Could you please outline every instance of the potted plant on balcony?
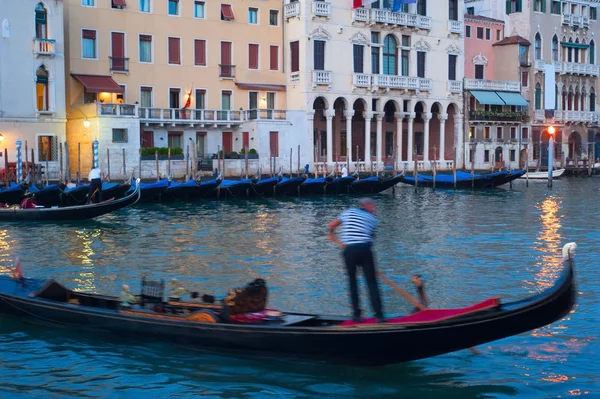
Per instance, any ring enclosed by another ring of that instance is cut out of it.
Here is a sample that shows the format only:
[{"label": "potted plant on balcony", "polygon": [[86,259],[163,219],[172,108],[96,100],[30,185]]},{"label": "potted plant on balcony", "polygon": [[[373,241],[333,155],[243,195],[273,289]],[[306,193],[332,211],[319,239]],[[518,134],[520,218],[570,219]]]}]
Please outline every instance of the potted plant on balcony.
[{"label": "potted plant on balcony", "polygon": [[249,150],[248,154],[248,158],[251,159],[259,159],[259,158],[258,154],[256,150],[252,148],[252,149]]},{"label": "potted plant on balcony", "polygon": [[236,151],[232,151],[228,154],[228,158],[231,159],[239,159],[239,155]]}]

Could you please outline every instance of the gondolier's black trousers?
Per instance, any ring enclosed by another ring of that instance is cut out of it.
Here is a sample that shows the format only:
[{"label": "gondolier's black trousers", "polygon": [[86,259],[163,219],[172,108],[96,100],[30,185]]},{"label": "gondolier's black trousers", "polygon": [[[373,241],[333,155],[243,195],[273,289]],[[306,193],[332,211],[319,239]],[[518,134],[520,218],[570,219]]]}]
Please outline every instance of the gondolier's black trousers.
[{"label": "gondolier's black trousers", "polygon": [[343,254],[349,279],[351,302],[353,310],[353,315],[355,319],[361,317],[361,311],[360,307],[357,280],[357,267],[361,266],[368,285],[372,308],[375,313],[375,317],[379,318],[383,317],[382,303],[379,289],[377,281],[374,260],[371,243],[365,243],[363,244],[357,244],[349,245],[344,249]]},{"label": "gondolier's black trousers", "polygon": [[102,182],[100,178],[96,178],[98,179],[92,179],[90,183],[89,190],[88,199],[88,203],[92,202],[95,203],[102,202]]}]

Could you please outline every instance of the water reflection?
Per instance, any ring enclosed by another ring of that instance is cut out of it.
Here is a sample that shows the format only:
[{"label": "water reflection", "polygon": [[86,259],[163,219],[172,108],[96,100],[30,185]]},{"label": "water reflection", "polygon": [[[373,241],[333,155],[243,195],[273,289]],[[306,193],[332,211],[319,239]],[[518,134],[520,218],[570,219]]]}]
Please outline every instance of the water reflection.
[{"label": "water reflection", "polygon": [[72,279],[75,285],[74,289],[78,291],[95,292],[96,287],[95,282],[95,265],[94,258],[95,252],[92,246],[96,240],[98,242],[102,234],[100,229],[76,229],[72,232],[67,232],[67,237],[71,243],[73,250],[67,253],[67,257],[72,265],[79,265],[79,271]]},{"label": "water reflection", "polygon": [[558,199],[554,196],[550,196],[543,201],[537,208],[540,212],[540,219],[542,227],[536,241],[537,251],[544,253],[537,257],[537,261],[535,265],[537,270],[534,274],[535,283],[530,282],[534,289],[539,291],[552,286],[562,269],[561,255],[562,236],[559,231],[561,227],[561,217],[560,213],[562,200]]},{"label": "water reflection", "polygon": [[11,255],[11,251],[15,249],[11,248],[15,244],[15,240],[11,236],[8,230],[0,230],[0,274],[5,273],[10,273],[12,265],[13,260]]}]

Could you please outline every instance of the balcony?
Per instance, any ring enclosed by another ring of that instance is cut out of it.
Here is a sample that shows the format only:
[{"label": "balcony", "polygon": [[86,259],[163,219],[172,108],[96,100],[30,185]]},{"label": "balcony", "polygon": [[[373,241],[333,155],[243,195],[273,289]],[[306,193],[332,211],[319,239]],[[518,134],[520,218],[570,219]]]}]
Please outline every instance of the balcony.
[{"label": "balcony", "polygon": [[448,91],[453,94],[455,94],[462,93],[463,89],[463,82],[461,81],[451,80],[449,81],[448,82]]},{"label": "balcony", "polygon": [[331,71],[327,71],[318,70],[314,71],[313,71],[312,75],[313,87],[314,88],[319,85],[326,85],[330,86],[332,83],[332,77],[333,75]]},{"label": "balcony", "polygon": [[400,89],[420,91],[431,91],[432,82],[431,79],[404,76],[386,75],[373,75],[373,85],[375,89],[379,89],[379,88],[388,90],[393,89]]},{"label": "balcony", "polygon": [[462,35],[463,33],[463,21],[458,21],[450,20],[448,29],[451,34],[457,34]]},{"label": "balcony", "polygon": [[354,73],[353,76],[353,84],[354,88],[370,88],[371,86],[371,76],[370,74],[358,73]]},{"label": "balcony", "polygon": [[402,26],[418,28],[427,30],[431,30],[432,26],[432,22],[431,17],[414,14],[403,13],[399,12],[393,12],[389,10],[381,9],[369,9],[360,7],[353,10],[353,22],[360,22],[372,24],[378,24],[394,26]]},{"label": "balcony", "polygon": [[34,53],[37,57],[42,56],[55,56],[55,40],[52,39],[36,38],[34,40]]},{"label": "balcony", "polygon": [[473,111],[469,111],[469,120],[474,121],[484,121],[507,122],[526,122],[528,118],[527,113],[522,112],[500,111],[490,111],[477,110]]},{"label": "balcony", "polygon": [[234,79],[235,77],[235,65],[227,65],[219,64],[219,75],[221,79]]},{"label": "balcony", "polygon": [[465,89],[470,90],[492,90],[499,91],[520,92],[521,89],[520,82],[512,81],[487,80],[473,79],[465,79],[464,84]]},{"label": "balcony", "polygon": [[139,108],[139,117],[141,122],[146,124],[157,123],[163,126],[167,124],[175,125],[180,124],[194,125],[197,124],[202,125],[206,124],[215,125],[224,125],[228,126],[235,125],[239,125],[245,120],[244,115],[245,111],[227,110],[207,110],[185,109],[163,108]]},{"label": "balcony", "polygon": [[[593,123],[598,122],[598,113],[594,111],[573,111],[569,110],[565,111],[561,110],[555,110],[553,120],[560,123],[565,123],[569,122],[573,123],[577,123],[581,122],[586,123]],[[534,117],[536,121],[545,121],[545,115],[544,110],[535,110]]]},{"label": "balcony", "polygon": [[284,16],[286,20],[295,17],[299,17],[300,15],[300,2],[296,1],[284,5]]},{"label": "balcony", "polygon": [[270,109],[253,109],[245,111],[245,120],[286,120],[286,110]]},{"label": "balcony", "polygon": [[588,28],[589,26],[590,21],[589,17],[580,15],[578,14],[562,14],[562,23],[563,25],[567,25],[573,27],[579,27]]},{"label": "balcony", "polygon": [[110,61],[110,69],[111,73],[128,73],[129,71],[129,58],[115,57],[109,57]]},{"label": "balcony", "polygon": [[97,107],[97,116],[136,116],[136,105],[132,104],[123,104],[101,103],[96,103]]},{"label": "balcony", "polygon": [[[592,76],[600,76],[600,66],[596,64],[589,64],[568,62],[554,61],[555,71],[561,74],[587,75]],[[546,62],[543,60],[535,60],[535,69],[543,73]]]},{"label": "balcony", "polygon": [[321,1],[315,1],[314,0],[312,10],[313,8],[313,15],[317,17],[324,17],[329,18],[331,14],[331,5],[329,2]]}]

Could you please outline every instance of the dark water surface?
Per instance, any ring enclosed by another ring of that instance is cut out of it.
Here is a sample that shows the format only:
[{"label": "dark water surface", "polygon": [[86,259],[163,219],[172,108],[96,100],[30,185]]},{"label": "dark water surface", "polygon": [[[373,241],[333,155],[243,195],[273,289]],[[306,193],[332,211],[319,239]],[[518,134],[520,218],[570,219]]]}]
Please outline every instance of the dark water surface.
[{"label": "dark water surface", "polygon": [[[550,192],[543,182],[517,182],[512,189],[473,193],[421,189],[416,193],[408,185],[376,197],[382,226],[376,245],[380,270],[412,293],[409,278],[416,271],[424,276],[433,307],[465,306],[498,294],[509,300],[537,293],[552,283],[560,270],[560,249],[566,242],[577,241],[578,304],[570,315],[551,326],[479,347],[481,356],[464,351],[411,363],[377,368],[340,367],[319,363],[266,359],[215,354],[175,345],[75,332],[0,318],[0,398],[319,398],[390,398],[403,397],[482,398],[503,397],[548,398],[578,396],[600,398],[598,325],[600,276],[597,266],[600,217],[597,212],[600,178],[560,180]],[[243,285],[257,275],[268,277],[271,307],[285,310],[349,315],[346,280],[338,250],[325,237],[325,224],[347,207],[355,203],[356,198],[317,198],[138,206],[87,223],[65,224],[4,224],[0,226],[0,273],[6,273],[15,256],[21,256],[25,276],[54,277],[72,288],[118,295],[122,284],[128,284],[137,292],[142,273],[155,279],[177,277],[189,287],[221,296],[230,288]],[[383,286],[386,314],[408,312],[411,307],[387,286]]]}]

